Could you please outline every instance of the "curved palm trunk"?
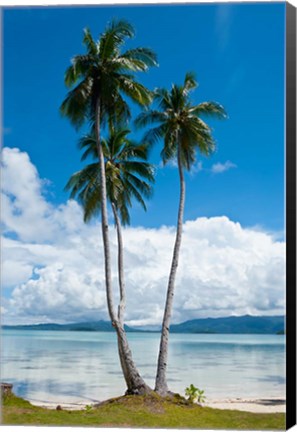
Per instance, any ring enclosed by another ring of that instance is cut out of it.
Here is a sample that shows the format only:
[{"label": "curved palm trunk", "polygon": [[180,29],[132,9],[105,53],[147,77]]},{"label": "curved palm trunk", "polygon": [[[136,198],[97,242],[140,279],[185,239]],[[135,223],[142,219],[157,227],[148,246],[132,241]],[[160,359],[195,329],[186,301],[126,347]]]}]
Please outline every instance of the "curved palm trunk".
[{"label": "curved palm trunk", "polygon": [[[120,292],[121,296],[120,309],[122,313],[117,316],[114,308],[112,287],[111,274],[111,264],[109,238],[108,227],[107,204],[106,183],[105,167],[103,151],[101,144],[100,133],[100,100],[98,99],[96,106],[96,139],[99,163],[100,171],[101,197],[102,236],[103,240],[105,264],[105,273],[106,291],[108,310],[111,321],[117,333],[118,347],[121,365],[129,394],[142,394],[147,393],[152,390],[147,386],[142,378],[139,374],[132,359],[132,355],[124,328],[122,320],[125,303],[125,294],[123,282],[123,273],[122,266],[118,276],[121,276]],[[119,257],[119,263],[122,262],[122,247],[119,246],[121,253]],[[119,231],[119,223],[117,225],[121,241],[121,231]]]},{"label": "curved palm trunk", "polygon": [[126,333],[123,327],[116,328],[117,334],[118,344],[118,348],[122,369],[127,386],[126,394],[141,395],[152,393],[152,389],[145,383],[143,379],[140,375],[137,369],[133,360],[132,355],[128,342]]},{"label": "curved palm trunk", "polygon": [[179,144],[178,145],[178,165],[180,181],[180,195],[178,215],[176,236],[171,267],[168,284],[167,294],[164,312],[162,327],[157,370],[155,386],[155,391],[162,395],[168,394],[167,375],[166,377],[167,370],[168,348],[170,319],[172,312],[174,293],[175,281],[178,264],[180,247],[182,236],[182,230],[185,196],[185,183]]},{"label": "curved palm trunk", "polygon": [[129,346],[125,330],[124,329],[124,315],[126,304],[126,299],[124,275],[123,252],[123,245],[121,225],[115,204],[112,202],[112,207],[117,231],[118,249],[118,273],[120,292],[120,303],[118,309],[118,325],[116,326],[118,341],[118,346],[120,359],[122,368],[127,385],[128,388],[127,393],[142,394],[150,392],[151,390],[146,384],[140,375],[136,367],[132,357],[132,353]]}]

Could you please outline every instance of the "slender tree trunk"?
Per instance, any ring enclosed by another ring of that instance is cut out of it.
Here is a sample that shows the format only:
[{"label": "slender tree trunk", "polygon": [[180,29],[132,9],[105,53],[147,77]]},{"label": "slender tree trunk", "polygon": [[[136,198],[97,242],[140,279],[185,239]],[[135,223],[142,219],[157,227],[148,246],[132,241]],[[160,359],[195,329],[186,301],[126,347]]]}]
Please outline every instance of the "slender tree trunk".
[{"label": "slender tree trunk", "polygon": [[170,321],[172,312],[174,293],[175,281],[178,264],[180,247],[182,236],[182,230],[185,196],[185,183],[180,151],[180,147],[178,142],[178,164],[180,183],[180,195],[178,215],[176,236],[171,267],[168,284],[167,294],[164,312],[162,327],[157,370],[155,387],[155,391],[162,395],[166,395],[168,392],[167,377],[166,375],[167,371],[168,347]]},{"label": "slender tree trunk", "polygon": [[124,329],[124,313],[126,305],[126,299],[124,275],[123,252],[123,245],[121,225],[115,204],[112,202],[112,207],[117,231],[118,251],[118,272],[120,292],[120,303],[118,309],[118,323],[116,327],[118,342],[119,355],[124,375],[128,388],[127,393],[132,394],[143,394],[151,392],[151,389],[146,384],[140,375],[136,367],[132,357],[132,353],[129,346],[125,330]]},{"label": "slender tree trunk", "polygon": [[126,294],[125,287],[124,272],[123,249],[123,241],[122,236],[121,225],[116,206],[112,202],[112,206],[117,233],[118,251],[118,275],[120,294],[120,303],[118,307],[118,319],[121,326],[123,327],[124,323],[124,314],[126,306]]},{"label": "slender tree trunk", "polygon": [[[133,394],[142,394],[147,393],[152,390],[147,386],[135,367],[125,331],[123,325],[117,316],[114,308],[111,275],[111,263],[109,239],[108,227],[107,204],[106,184],[105,165],[103,150],[101,145],[100,130],[100,99],[98,99],[96,106],[96,140],[100,171],[101,199],[102,236],[103,240],[105,264],[105,271],[106,291],[108,310],[111,321],[117,333],[118,345],[120,360],[125,380],[128,388],[127,392]],[[121,292],[121,301],[122,299],[122,285]],[[122,305],[126,305],[125,304],[122,300]],[[122,315],[123,311],[124,307],[122,307]]]},{"label": "slender tree trunk", "polygon": [[101,202],[101,212],[102,232],[104,252],[105,270],[106,293],[107,299],[108,310],[110,317],[113,326],[116,326],[117,319],[114,308],[113,303],[112,281],[111,274],[111,266],[110,249],[108,227],[107,202],[106,185],[105,163],[103,151],[101,143],[100,130],[100,99],[98,98],[96,105],[96,140],[99,163],[100,171]]}]

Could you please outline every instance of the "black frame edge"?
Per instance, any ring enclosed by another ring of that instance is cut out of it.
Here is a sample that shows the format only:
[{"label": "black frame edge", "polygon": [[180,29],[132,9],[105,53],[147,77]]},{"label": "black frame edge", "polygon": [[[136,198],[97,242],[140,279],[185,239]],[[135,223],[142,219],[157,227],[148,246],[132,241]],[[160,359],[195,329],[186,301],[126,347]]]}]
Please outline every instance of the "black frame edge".
[{"label": "black frame edge", "polygon": [[296,423],[296,8],[292,5],[286,2],[286,307],[287,311],[286,316],[286,348],[287,358],[286,363],[287,367],[286,374],[286,429],[293,427]]}]

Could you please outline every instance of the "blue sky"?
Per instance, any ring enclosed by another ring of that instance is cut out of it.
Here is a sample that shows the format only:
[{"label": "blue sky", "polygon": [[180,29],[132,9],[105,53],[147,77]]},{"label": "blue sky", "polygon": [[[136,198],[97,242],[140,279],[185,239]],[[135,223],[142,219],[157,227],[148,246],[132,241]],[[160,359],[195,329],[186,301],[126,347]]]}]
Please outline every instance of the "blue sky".
[{"label": "blue sky", "polygon": [[[83,131],[75,132],[66,119],[60,118],[59,107],[67,92],[62,79],[72,56],[85,50],[82,45],[82,29],[88,25],[95,38],[102,32],[107,22],[114,17],[127,19],[136,27],[136,38],[127,46],[149,46],[158,54],[159,66],[138,77],[150,88],[170,86],[172,82],[181,83],[187,71],[195,71],[200,86],[193,95],[193,101],[216,100],[225,107],[230,118],[226,121],[210,121],[217,144],[217,153],[209,159],[198,157],[203,169],[188,176],[185,219],[192,219],[198,216],[212,216],[225,215],[247,226],[259,225],[269,230],[282,231],[284,221],[284,3],[273,4],[214,4],[158,6],[27,8],[4,9],[3,19],[4,27],[4,145],[27,151],[42,177],[51,181],[49,199],[57,203],[63,203],[68,197],[62,190],[70,175],[80,167],[76,141]],[[175,224],[178,183],[177,170],[170,168],[158,172],[154,196],[149,205],[149,212],[145,214],[137,208],[132,214],[132,224],[155,227],[165,224]],[[212,166],[219,163],[230,169],[217,173],[212,172]],[[159,146],[152,155],[152,162],[159,163]]]},{"label": "blue sky", "polygon": [[[186,176],[187,186],[183,241],[177,278],[173,322],[179,322],[194,318],[249,314],[260,315],[283,314],[285,278],[284,209],[284,101],[285,3],[237,3],[214,4],[81,7],[29,7],[4,8],[3,13],[3,128],[2,181],[3,267],[2,313],[4,323],[69,322],[107,318],[103,269],[102,247],[99,220],[87,226],[83,223],[81,209],[75,202],[69,202],[64,187],[71,174],[82,167],[76,142],[86,129],[77,132],[59,113],[59,108],[67,92],[63,78],[73,56],[84,51],[82,44],[83,30],[87,25],[96,39],[103,32],[107,22],[116,17],[128,20],[135,26],[136,36],[126,47],[147,46],[158,54],[159,66],[138,77],[150,89],[182,83],[186,72],[195,71],[199,85],[193,96],[193,103],[213,100],[223,105],[228,113],[228,120],[209,120],[218,148],[210,159],[198,157],[194,169]],[[178,200],[178,173],[174,164],[163,168],[160,164],[161,143],[152,152],[151,161],[158,167],[154,195],[149,202],[147,214],[135,204],[131,213],[131,227],[124,230],[127,297],[127,323],[131,325],[160,325],[174,239]],[[111,227],[111,248],[116,270],[116,235]],[[134,138],[141,139],[143,132],[132,131]],[[132,112],[135,117],[140,110],[133,106]],[[114,271],[113,282],[116,291],[117,276]]]}]

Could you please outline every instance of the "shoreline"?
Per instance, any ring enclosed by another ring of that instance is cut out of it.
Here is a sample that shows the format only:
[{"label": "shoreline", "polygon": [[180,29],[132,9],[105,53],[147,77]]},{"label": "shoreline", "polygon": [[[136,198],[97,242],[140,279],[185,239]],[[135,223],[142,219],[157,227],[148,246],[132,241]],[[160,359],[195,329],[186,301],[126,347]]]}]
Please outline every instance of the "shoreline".
[{"label": "shoreline", "polygon": [[[255,413],[286,413],[286,400],[282,397],[270,397],[268,398],[241,398],[219,399],[207,399],[201,406],[218,409],[227,410],[234,410]],[[71,403],[58,403],[28,400],[33,405],[48,409],[57,409],[57,406],[60,406],[62,410],[68,410],[72,411],[77,410],[84,410],[86,406],[95,406],[102,402],[90,403],[83,402]]]}]

